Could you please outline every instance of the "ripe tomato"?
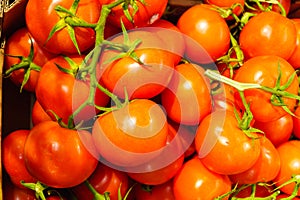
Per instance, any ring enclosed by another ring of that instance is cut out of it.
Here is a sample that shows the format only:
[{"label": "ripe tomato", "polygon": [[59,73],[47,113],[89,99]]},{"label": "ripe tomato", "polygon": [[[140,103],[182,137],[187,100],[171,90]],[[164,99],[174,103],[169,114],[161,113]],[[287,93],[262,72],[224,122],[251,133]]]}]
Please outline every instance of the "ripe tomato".
[{"label": "ripe tomato", "polygon": [[[129,180],[127,174],[125,173],[109,167],[103,164],[99,163],[98,163],[97,167],[91,176],[87,179],[88,181],[99,194],[104,194],[104,192],[109,192],[109,196],[111,200],[118,200],[118,191],[121,187],[121,193],[122,197],[124,197],[129,188]],[[79,200],[93,200],[94,196],[88,188],[84,183],[81,184],[72,188],[72,190],[75,194],[76,198]]]},{"label": "ripe tomato", "polygon": [[[172,146],[173,145],[175,141],[176,142],[174,146],[170,149],[164,151],[155,158],[153,159],[157,159],[156,161],[152,161],[147,165],[145,165],[145,169],[143,170],[146,172],[128,172],[129,177],[134,180],[140,183],[147,185],[157,185],[162,184],[172,179],[180,169],[184,161],[184,155],[182,152],[182,147],[181,138],[179,137],[175,137],[177,134],[176,130],[170,125],[169,126],[168,136],[167,140],[166,145],[171,145],[171,142],[173,142]],[[174,157],[173,159],[166,164],[164,164],[163,160],[168,159],[168,157]],[[155,165],[159,164],[160,166],[159,167],[155,166]],[[159,168],[157,169],[154,168]]]},{"label": "ripe tomato", "polygon": [[[123,6],[126,2],[119,5],[113,8],[107,19],[107,23],[112,24],[118,27],[121,27],[121,21],[123,22],[126,28],[127,29],[131,29],[139,27],[144,27],[155,22],[157,20],[161,18],[166,8],[168,1],[166,0],[144,0],[146,1],[134,0],[136,1],[131,1],[129,5],[128,6],[128,10],[131,16],[132,14],[132,22],[128,20],[124,13]],[[114,2],[117,0],[97,0],[99,1],[101,5],[109,4]],[[135,5],[137,7],[137,11],[134,15],[134,9]]]},{"label": "ripe tomato", "polygon": [[[284,183],[292,178],[293,175],[298,175],[300,172],[300,156],[299,158],[300,152],[300,141],[298,140],[291,140],[282,144],[278,147],[277,148],[278,153],[279,153],[281,165],[280,170],[277,176],[273,181],[277,187]],[[284,193],[288,194],[292,194],[293,191],[295,186],[295,183],[290,183],[280,188],[280,190]],[[298,190],[298,197],[300,194],[300,190]]]},{"label": "ripe tomato", "polygon": [[285,114],[284,116],[276,120],[267,122],[260,122],[256,120],[254,123],[253,127],[257,128],[262,131],[263,131],[265,135],[276,147],[285,142],[289,140],[292,134],[293,130],[293,117],[289,114]]},{"label": "ripe tomato", "polygon": [[202,163],[198,157],[194,157],[193,159],[187,161],[179,172],[174,178],[174,183],[173,188],[175,199],[185,200],[204,199],[213,199],[217,197],[230,191],[231,189],[231,183],[228,176],[215,173],[207,169]]},{"label": "ripe tomato", "polygon": [[36,193],[32,190],[27,188],[21,188],[16,186],[9,181],[6,181],[4,185],[3,183],[3,192],[2,197],[3,195],[3,200],[37,200],[35,194]]},{"label": "ripe tomato", "polygon": [[[61,0],[57,1],[51,0],[46,0],[42,1],[36,0],[29,0],[27,4],[25,13],[26,25],[29,31],[33,37],[39,45],[45,47],[49,51],[56,54],[70,54],[77,53],[77,50],[74,45],[68,33],[67,26],[57,32],[47,41],[47,39],[52,29],[60,19],[58,15],[55,10],[55,6],[59,5],[69,10],[74,0]],[[101,7],[98,0],[81,0],[78,5],[76,12],[76,16],[82,19],[88,23],[96,23],[99,19]],[[74,28],[75,33],[75,37],[81,53],[94,45],[95,39],[95,32],[92,28],[78,27]]]},{"label": "ripe tomato", "polygon": [[[49,61],[45,64],[40,72],[40,77],[37,84],[36,91],[36,96],[43,109],[48,113],[51,114],[52,119],[56,120],[51,112],[54,112],[58,117],[62,118],[63,122],[67,123],[69,117],[83,102],[87,100],[89,93],[89,82],[77,79],[76,80],[76,75],[72,75],[68,73],[64,72],[57,67],[57,65],[65,69],[72,69],[73,66],[70,65],[65,58],[61,56],[57,56]],[[82,120],[88,120],[96,115],[96,110],[94,106],[87,106],[74,118],[75,124],[79,123]],[[95,103],[100,106],[104,106],[109,102],[109,97],[103,93],[97,90],[96,94]],[[74,55],[69,57],[72,61],[79,65],[82,62],[83,58],[82,56]]]},{"label": "ripe tomato", "polygon": [[210,93],[210,88],[208,80],[204,76],[204,69],[197,65],[186,63],[175,66],[175,71],[168,87],[162,92],[161,97],[161,101],[163,106],[166,110],[168,117],[177,123],[181,124],[190,125],[195,125],[199,124],[202,119],[211,112],[212,107],[212,103]]},{"label": "ripe tomato", "polygon": [[236,174],[229,176],[230,180],[234,183],[243,184],[254,184],[258,182],[268,182],[273,180],[277,175],[279,171],[280,167],[280,159],[279,154],[274,146],[271,142],[270,140],[265,137],[264,137],[260,139],[261,143],[260,148],[261,146],[260,155],[259,157],[253,166],[249,169],[241,173]]},{"label": "ripe tomato", "polygon": [[269,55],[274,55],[279,56],[285,59],[289,59],[293,52],[296,47],[297,34],[295,25],[291,20],[287,18],[276,12],[271,11],[269,12],[262,12],[251,18],[246,24],[241,31],[239,37],[239,42],[240,46],[244,53],[246,59],[248,59],[256,56]]},{"label": "ripe tomato", "polygon": [[110,166],[116,165],[125,167],[136,166],[143,164],[155,157],[160,153],[159,149],[165,146],[167,140],[168,130],[168,124],[166,120],[166,116],[161,107],[153,101],[146,99],[135,99],[125,106],[116,110],[100,116],[95,122],[93,126],[92,135],[94,141],[97,149],[100,154],[105,160],[100,160]]},{"label": "ripe tomato", "polygon": [[221,84],[220,87],[219,91],[218,91],[212,96],[213,100],[213,109],[214,111],[222,109],[225,110],[234,112],[235,107],[236,107],[234,98],[234,94],[236,91],[237,90],[233,87],[227,84]]},{"label": "ripe tomato", "polygon": [[134,195],[136,200],[158,200],[156,199],[165,200],[175,200],[175,199],[173,191],[173,179],[165,183],[158,185],[152,186],[149,191],[145,189],[143,185],[139,184],[135,185],[133,191],[134,191]]},{"label": "ripe tomato", "polygon": [[25,142],[28,136],[30,131],[21,129],[12,132],[4,138],[2,145],[2,151],[3,165],[5,170],[9,176],[13,184],[21,188],[25,188],[24,187],[21,183],[21,181],[30,182],[36,182],[36,180],[28,171],[25,165],[24,154],[24,150]]},{"label": "ripe tomato", "polygon": [[[181,34],[171,30],[158,28],[145,28],[142,30],[136,30],[128,33],[131,41],[142,38],[142,42],[134,51],[140,62],[129,56],[123,57],[107,64],[103,63],[114,57],[119,52],[113,51],[105,51],[101,58],[103,62],[100,62],[99,66],[100,74],[98,75],[106,88],[121,98],[124,98],[124,87],[130,99],[141,98],[151,98],[157,95],[163,91],[170,81],[173,74],[175,60],[177,55],[173,55],[178,52],[172,52],[174,46],[161,36],[167,36],[168,32],[171,36],[177,34],[180,38]],[[111,42],[116,43],[123,42],[124,38],[123,34],[111,39]]]},{"label": "ripe tomato", "polygon": [[295,69],[300,68],[300,62],[298,58],[300,55],[300,20],[299,18],[295,18],[290,20],[292,20],[292,21],[295,25],[297,31],[297,35],[296,46],[292,54],[289,58],[288,61]]},{"label": "ripe tomato", "polygon": [[[238,127],[238,123],[236,118],[232,112],[228,112],[221,110],[212,113],[204,118],[197,130],[195,138],[195,145],[201,161],[207,168],[216,173],[228,175],[237,174],[245,171],[251,168],[258,159],[260,154],[260,141],[249,137]],[[258,137],[254,132],[253,136]]]},{"label": "ripe tomato", "polygon": [[[283,199],[291,196],[286,194],[285,194],[281,194],[277,196],[276,199]],[[293,200],[300,200],[300,198],[298,197],[294,197]]]},{"label": "ripe tomato", "polygon": [[[235,75],[234,80],[245,83],[256,83],[268,87],[272,88],[276,86],[276,82],[281,75],[280,82],[281,86],[285,84],[295,71],[293,67],[285,60],[281,57],[269,55],[270,56],[257,56],[246,61],[237,71]],[[246,100],[248,103],[255,120],[262,122],[272,121],[280,118],[287,114],[285,110],[281,106],[277,106],[272,104],[271,99],[272,94],[268,92],[263,91],[260,89],[248,89],[244,91]],[[299,87],[298,84],[297,76],[295,76],[290,86],[284,90],[297,96]],[[291,98],[287,98],[283,97],[282,100],[285,105],[293,112],[296,104],[296,100]],[[240,106],[242,108],[241,100],[238,93],[235,94],[236,101]]]},{"label": "ripe tomato", "polygon": [[92,141],[91,135],[89,132],[82,130],[73,130],[61,127],[57,122],[51,121],[45,121],[34,126],[31,130],[27,138],[24,149],[24,157],[26,166],[30,174],[49,187],[60,188],[72,187],[81,183],[89,177],[96,168],[98,161],[98,157]]},{"label": "ripe tomato", "polygon": [[[268,185],[266,186],[258,185],[258,183],[255,187],[255,197],[267,197],[272,194],[272,191],[274,188]],[[253,190],[252,185],[247,185],[249,186],[241,190],[236,194],[234,194],[234,198],[235,197],[241,198],[250,197],[254,191]],[[237,188],[237,190],[241,189],[242,188]],[[240,186],[243,187],[243,185]]]},{"label": "ripe tomato", "polygon": [[295,112],[294,111],[295,116],[293,116],[293,134],[296,138],[300,139],[300,107],[298,106],[297,105]]},{"label": "ripe tomato", "polygon": [[[10,78],[15,85],[21,86],[23,81],[26,73],[28,73],[26,76],[28,76],[28,80],[24,86],[23,84],[23,88],[28,91],[33,92],[35,91],[35,87],[38,79],[39,73],[36,68],[42,67],[46,62],[54,56],[46,51],[37,44],[28,31],[27,27],[23,27],[14,32],[8,39],[5,44],[4,69],[8,70],[15,65],[20,63],[22,61],[18,58],[12,57],[8,55],[19,56],[24,56],[23,65],[27,65],[25,69],[23,68],[14,71],[10,74]],[[30,55],[31,45],[33,45],[33,57],[29,58]],[[28,69],[31,71],[26,72],[26,69]]]},{"label": "ripe tomato", "polygon": [[33,125],[35,125],[41,122],[46,121],[52,120],[50,116],[51,115],[48,115],[46,111],[45,111],[37,100],[36,100],[33,105],[31,113],[32,121]]},{"label": "ripe tomato", "polygon": [[[230,46],[230,31],[226,22],[219,14],[218,12],[211,9],[212,7],[207,4],[198,4],[191,7],[182,14],[178,20],[177,25],[181,32],[192,39],[186,39],[187,44],[186,51],[187,57],[193,61],[199,63],[209,63],[214,61],[218,58],[226,54]],[[201,13],[201,15],[198,14]]]}]

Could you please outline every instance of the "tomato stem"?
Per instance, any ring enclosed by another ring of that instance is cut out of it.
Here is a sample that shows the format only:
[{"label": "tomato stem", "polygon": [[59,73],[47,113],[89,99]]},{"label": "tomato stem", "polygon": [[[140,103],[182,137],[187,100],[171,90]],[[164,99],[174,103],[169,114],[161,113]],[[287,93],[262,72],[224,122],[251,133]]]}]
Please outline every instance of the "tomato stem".
[{"label": "tomato stem", "polygon": [[85,183],[85,184],[94,196],[94,198],[92,199],[97,200],[110,200],[109,194],[106,192],[102,195],[103,194],[98,193],[95,189],[89,182],[87,179],[84,183]]}]

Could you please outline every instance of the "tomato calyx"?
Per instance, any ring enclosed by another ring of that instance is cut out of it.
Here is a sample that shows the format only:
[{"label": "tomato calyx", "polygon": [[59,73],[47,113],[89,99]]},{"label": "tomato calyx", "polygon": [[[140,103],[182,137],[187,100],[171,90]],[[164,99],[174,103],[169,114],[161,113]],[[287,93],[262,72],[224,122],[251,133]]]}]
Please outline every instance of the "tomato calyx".
[{"label": "tomato calyx", "polygon": [[21,182],[22,185],[29,189],[33,190],[35,193],[37,199],[46,200],[46,198],[44,192],[47,188],[48,190],[48,186],[45,185],[38,181],[39,182],[33,183],[29,183]]},{"label": "tomato calyx", "polygon": [[[245,5],[248,9],[255,11],[259,10],[260,11],[267,12],[272,10],[272,6],[275,5],[277,5],[280,9],[280,11],[281,15],[286,16],[287,14],[284,8],[281,3],[277,0],[249,0],[249,2],[248,4],[246,0]],[[254,3],[258,8],[256,8],[249,4],[250,3]],[[269,6],[265,6],[262,4],[267,3],[268,5]]]},{"label": "tomato calyx", "polygon": [[33,62],[34,54],[34,48],[32,39],[30,37],[30,51],[28,57],[16,55],[4,54],[7,56],[15,58],[17,58],[21,61],[18,63],[13,65],[8,69],[4,72],[3,76],[5,77],[9,77],[13,72],[20,69],[24,69],[24,77],[20,88],[20,92],[22,92],[23,88],[28,81],[30,77],[30,74],[31,70],[40,71],[41,69],[42,68]]},{"label": "tomato calyx", "polygon": [[234,10],[238,8],[239,7],[243,10],[244,8],[242,4],[238,3],[233,3],[231,7],[227,8],[223,8],[215,5],[212,5],[213,9],[213,10],[217,11],[220,15],[222,17],[226,19],[227,18],[231,16],[234,20],[239,21],[239,20],[238,16],[234,13]]}]

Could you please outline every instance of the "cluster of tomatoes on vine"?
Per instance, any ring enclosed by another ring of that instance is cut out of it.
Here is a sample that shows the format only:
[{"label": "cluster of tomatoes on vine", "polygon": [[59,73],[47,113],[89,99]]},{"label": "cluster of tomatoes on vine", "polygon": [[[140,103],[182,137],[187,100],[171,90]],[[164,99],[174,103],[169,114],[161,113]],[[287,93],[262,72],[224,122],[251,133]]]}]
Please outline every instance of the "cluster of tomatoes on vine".
[{"label": "cluster of tomatoes on vine", "polygon": [[3,164],[11,183],[5,186],[4,199],[26,198],[51,199],[144,199],[236,199],[260,197],[266,199],[296,199],[299,194],[299,171],[297,167],[300,148],[300,126],[298,100],[299,85],[297,71],[300,66],[299,58],[300,20],[287,18],[291,1],[259,0],[208,1],[189,7],[179,18],[175,25],[164,17],[167,10],[168,1],[154,0],[77,0],[47,1],[29,0],[26,6],[26,26],[13,33],[6,42],[4,76],[9,77],[20,89],[33,93],[37,99],[32,110],[32,128],[13,131],[5,137],[2,144]]}]

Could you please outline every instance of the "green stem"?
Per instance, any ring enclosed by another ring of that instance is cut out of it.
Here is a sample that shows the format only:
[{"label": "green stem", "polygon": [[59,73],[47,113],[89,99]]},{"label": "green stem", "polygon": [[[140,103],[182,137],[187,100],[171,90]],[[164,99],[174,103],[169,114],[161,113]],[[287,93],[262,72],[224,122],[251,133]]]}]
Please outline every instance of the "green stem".
[{"label": "green stem", "polygon": [[98,193],[90,183],[86,180],[85,182],[84,182],[86,186],[87,186],[89,190],[94,196],[93,200],[110,200],[109,196],[108,194],[104,194],[104,195]]}]

